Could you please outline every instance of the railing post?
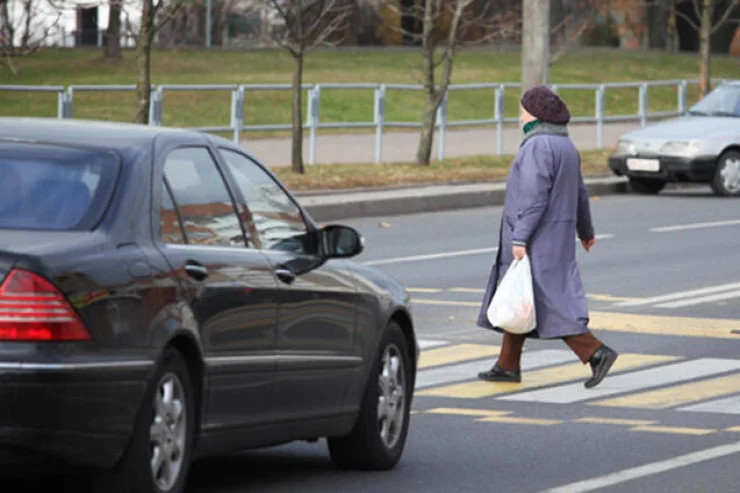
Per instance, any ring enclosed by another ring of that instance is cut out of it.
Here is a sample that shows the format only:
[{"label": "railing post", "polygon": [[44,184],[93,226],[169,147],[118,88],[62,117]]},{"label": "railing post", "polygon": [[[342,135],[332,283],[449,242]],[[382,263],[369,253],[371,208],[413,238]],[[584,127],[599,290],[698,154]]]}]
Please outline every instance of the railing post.
[{"label": "railing post", "polygon": [[232,92],[232,118],[231,120],[234,134],[233,135],[234,144],[239,144],[241,137],[243,127],[244,111],[244,86],[240,86]]},{"label": "railing post", "polygon": [[58,92],[58,100],[57,119],[64,119],[65,115],[66,99],[66,94],[63,88],[62,90]]},{"label": "railing post", "polygon": [[678,111],[681,115],[685,115],[687,111],[687,89],[688,85],[687,80],[681,80],[678,85]]},{"label": "railing post", "polygon": [[641,127],[645,127],[647,123],[648,107],[648,86],[646,83],[642,83],[639,88],[639,112]]},{"label": "railing post", "polygon": [[150,89],[150,97],[149,118],[148,125],[153,126],[161,126],[162,120],[162,114],[163,88],[152,86]]},{"label": "railing post", "polygon": [[374,122],[376,126],[375,153],[375,164],[380,164],[382,160],[383,131],[385,115],[385,98],[386,88],[385,84],[382,84],[375,89],[375,101]]},{"label": "railing post", "polygon": [[595,105],[597,129],[597,149],[603,149],[603,128],[605,116],[605,89],[604,85],[600,85],[596,90],[595,97],[596,95]]},{"label": "railing post", "polygon": [[65,94],[64,115],[63,117],[66,119],[70,119],[73,118],[73,109],[74,93],[74,89],[71,85],[67,90]]},{"label": "railing post", "polygon": [[309,146],[309,165],[314,165],[316,161],[316,137],[319,120],[320,93],[321,89],[320,85],[316,85],[315,87],[309,90],[309,129],[310,133]]},{"label": "railing post", "polygon": [[501,156],[503,153],[503,133],[504,119],[505,89],[505,85],[499,85],[495,91],[495,110],[494,108],[496,122],[497,146],[497,155]]},{"label": "railing post", "polygon": [[446,132],[448,111],[448,98],[449,92],[445,92],[441,103],[438,109],[437,117],[438,121],[439,144],[438,151],[438,159],[442,161],[445,157],[446,143]]}]

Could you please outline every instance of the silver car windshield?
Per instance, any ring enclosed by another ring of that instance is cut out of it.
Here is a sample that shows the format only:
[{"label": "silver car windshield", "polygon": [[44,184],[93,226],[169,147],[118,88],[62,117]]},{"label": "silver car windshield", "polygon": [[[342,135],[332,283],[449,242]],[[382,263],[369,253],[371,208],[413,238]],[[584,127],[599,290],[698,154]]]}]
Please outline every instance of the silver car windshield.
[{"label": "silver car windshield", "polygon": [[693,106],[689,112],[691,115],[740,117],[740,85],[731,85],[727,84],[718,87],[712,91],[703,99]]}]

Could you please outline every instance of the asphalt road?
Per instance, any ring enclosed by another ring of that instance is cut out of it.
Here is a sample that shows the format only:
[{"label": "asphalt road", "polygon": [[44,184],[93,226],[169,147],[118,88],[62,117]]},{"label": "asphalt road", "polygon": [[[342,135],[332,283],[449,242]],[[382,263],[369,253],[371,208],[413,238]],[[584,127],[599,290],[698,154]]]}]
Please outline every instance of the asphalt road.
[{"label": "asphalt road", "polygon": [[[591,253],[578,252],[582,277],[589,297],[593,331],[622,354],[612,373],[598,388],[586,391],[580,383],[590,375],[560,341],[530,341],[525,348],[523,383],[517,387],[475,381],[475,372],[488,368],[494,361],[500,335],[476,328],[474,323],[496,245],[501,208],[492,208],[346,221],[367,236],[367,250],[357,261],[377,266],[404,282],[412,293],[417,329],[424,346],[410,434],[403,460],[394,471],[379,474],[338,472],[331,464],[323,440],[316,444],[299,443],[200,462],[193,467],[188,493],[295,492],[381,492],[392,491],[532,493],[557,492],[736,492],[740,481],[740,301],[740,209],[736,200],[714,198],[705,189],[665,193],[656,197],[618,196],[592,198],[592,208],[599,239]],[[66,491],[60,482],[55,490]]]}]

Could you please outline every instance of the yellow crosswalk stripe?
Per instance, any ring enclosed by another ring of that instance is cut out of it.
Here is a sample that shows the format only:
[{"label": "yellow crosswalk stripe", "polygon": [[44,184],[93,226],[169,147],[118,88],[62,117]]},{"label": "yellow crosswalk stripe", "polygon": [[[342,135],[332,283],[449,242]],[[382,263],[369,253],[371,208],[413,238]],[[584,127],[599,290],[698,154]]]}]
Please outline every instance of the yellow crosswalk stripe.
[{"label": "yellow crosswalk stripe", "polygon": [[740,340],[740,320],[726,319],[660,316],[624,313],[596,312],[590,312],[590,328],[598,330],[671,336],[716,338]]},{"label": "yellow crosswalk stripe", "polygon": [[642,426],[653,425],[657,423],[656,421],[645,420],[612,418],[594,417],[582,417],[573,421],[577,423],[592,424],[602,424],[624,426]]},{"label": "yellow crosswalk stripe", "polygon": [[481,418],[476,420],[478,422],[493,423],[516,424],[522,424],[548,426],[550,425],[563,424],[562,420],[545,419],[501,416],[494,416],[492,417]]},{"label": "yellow crosswalk stripe", "polygon": [[[522,383],[511,383],[476,381],[431,388],[415,393],[420,396],[432,396],[452,398],[480,398],[506,394],[523,390],[539,388],[585,378],[590,375],[588,367],[580,363],[561,365],[531,372],[524,375]],[[678,360],[680,358],[675,356],[640,354],[621,354],[611,370],[615,372]]]},{"label": "yellow crosswalk stripe", "polygon": [[656,390],[643,392],[620,397],[592,402],[588,405],[608,407],[663,409],[705,400],[724,395],[740,392],[740,373],[727,376],[698,381]]},{"label": "yellow crosswalk stripe", "polygon": [[452,346],[430,349],[421,353],[418,366],[419,369],[428,368],[462,361],[488,357],[492,358],[498,355],[501,346],[492,345],[470,344],[458,344]]},{"label": "yellow crosswalk stripe", "polygon": [[740,432],[740,426],[733,426],[735,427],[730,427],[726,429],[725,430],[725,431],[730,432]]},{"label": "yellow crosswalk stripe", "polygon": [[509,411],[489,410],[481,409],[452,408],[436,408],[425,411],[425,413],[432,414],[444,414],[466,416],[485,417],[503,416],[512,413]]},{"label": "yellow crosswalk stripe", "polygon": [[691,428],[685,427],[657,426],[639,426],[628,429],[631,431],[645,432],[677,434],[694,435],[698,436],[711,434],[716,432],[716,429]]}]

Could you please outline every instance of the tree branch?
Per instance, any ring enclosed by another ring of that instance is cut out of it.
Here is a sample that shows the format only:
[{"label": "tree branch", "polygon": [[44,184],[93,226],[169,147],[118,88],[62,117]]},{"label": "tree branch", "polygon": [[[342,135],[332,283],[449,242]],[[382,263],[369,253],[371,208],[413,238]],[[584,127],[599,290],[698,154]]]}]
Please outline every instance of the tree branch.
[{"label": "tree branch", "polygon": [[[731,4],[727,7],[724,13],[711,30],[711,34],[714,34],[716,32],[727,22],[738,7],[740,7],[740,0],[733,0]],[[740,18],[736,20],[740,23]]]}]

